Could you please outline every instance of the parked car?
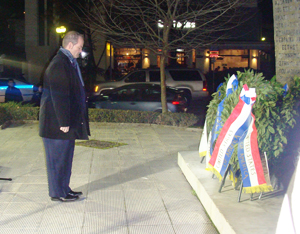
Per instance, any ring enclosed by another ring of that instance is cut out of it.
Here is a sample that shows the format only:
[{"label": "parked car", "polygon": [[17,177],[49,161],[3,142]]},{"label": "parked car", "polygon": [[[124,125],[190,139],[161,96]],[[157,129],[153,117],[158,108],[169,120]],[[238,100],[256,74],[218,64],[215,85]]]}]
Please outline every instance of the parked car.
[{"label": "parked car", "polygon": [[[33,91],[33,85],[27,82],[16,79],[13,79],[15,83],[15,87],[19,89],[21,91],[24,103],[25,102],[30,102],[32,98],[34,92]],[[8,86],[8,80],[11,78],[0,78],[0,103],[5,102],[5,93]]]},{"label": "parked car", "polygon": [[[197,69],[179,68],[166,68],[166,86],[174,88],[184,91],[189,103],[193,99],[198,99],[202,97],[207,97],[209,94],[207,90],[205,77],[201,71]],[[106,82],[99,83],[95,85],[93,95],[95,96],[100,95],[103,91],[122,86],[126,84],[143,83],[160,84],[160,69],[140,69],[132,72],[127,75],[122,77],[116,81]]]},{"label": "parked car", "polygon": [[[160,85],[152,84],[133,84],[129,85],[124,85],[124,86],[102,92],[102,94],[98,96],[94,96],[89,98],[89,108],[110,109],[133,110],[144,111],[151,111],[160,112],[162,111],[161,98],[161,89]],[[167,96],[167,103],[168,111],[173,112],[185,112],[187,109],[187,102],[183,95],[183,92],[173,88],[166,88]]]}]

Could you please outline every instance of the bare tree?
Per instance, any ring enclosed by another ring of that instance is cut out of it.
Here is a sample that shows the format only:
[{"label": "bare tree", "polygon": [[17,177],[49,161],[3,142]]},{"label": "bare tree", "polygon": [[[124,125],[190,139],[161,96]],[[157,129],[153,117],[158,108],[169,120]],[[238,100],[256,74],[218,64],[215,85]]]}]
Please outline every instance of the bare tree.
[{"label": "bare tree", "polygon": [[207,46],[225,37],[225,32],[239,25],[248,18],[245,8],[253,3],[256,4],[256,0],[110,0],[88,0],[89,5],[89,9],[83,8],[81,18],[82,23],[92,31],[101,36],[105,36],[115,45],[125,47],[145,48],[160,56],[161,96],[163,114],[167,112],[165,70],[165,65],[170,51],[181,48],[187,51]]}]

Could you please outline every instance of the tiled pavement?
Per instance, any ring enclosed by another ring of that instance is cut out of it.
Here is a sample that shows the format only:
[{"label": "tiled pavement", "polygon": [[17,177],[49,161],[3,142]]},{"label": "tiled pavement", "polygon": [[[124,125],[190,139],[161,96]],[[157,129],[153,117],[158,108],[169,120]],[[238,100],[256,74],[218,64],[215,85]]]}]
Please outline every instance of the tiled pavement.
[{"label": "tiled pavement", "polygon": [[189,185],[177,164],[177,151],[197,150],[199,143],[201,132],[197,130],[151,125],[91,123],[92,139],[127,143],[127,145],[105,150],[76,146],[71,181],[71,188],[76,191],[83,191],[84,196],[79,201],[68,203],[54,202],[49,200],[43,147],[41,139],[38,135],[38,123],[34,122],[19,126],[13,126],[0,131],[0,177],[11,177],[13,181],[0,181],[0,233],[25,234],[45,233],[58,234],[96,234],[101,233],[128,234],[185,234],[218,233],[207,216],[204,209]]}]

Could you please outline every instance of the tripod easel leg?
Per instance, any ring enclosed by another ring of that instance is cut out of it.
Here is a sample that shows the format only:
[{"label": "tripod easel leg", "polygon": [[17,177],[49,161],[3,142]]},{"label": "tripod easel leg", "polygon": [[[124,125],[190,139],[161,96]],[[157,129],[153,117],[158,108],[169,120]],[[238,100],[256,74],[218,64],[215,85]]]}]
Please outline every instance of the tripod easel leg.
[{"label": "tripod easel leg", "polygon": [[238,197],[238,202],[240,202],[242,192],[243,188],[243,181],[241,181],[239,194]]},{"label": "tripod easel leg", "polygon": [[221,191],[225,183],[225,180],[227,176],[231,166],[230,165],[229,163],[226,169],[225,173],[221,182],[221,184],[219,189],[219,193],[221,193]]},{"label": "tripod easel leg", "polygon": [[0,178],[0,180],[5,180],[12,181],[12,179],[10,178]]},{"label": "tripod easel leg", "polygon": [[205,158],[206,157],[202,157],[201,162],[202,164],[203,162]]}]

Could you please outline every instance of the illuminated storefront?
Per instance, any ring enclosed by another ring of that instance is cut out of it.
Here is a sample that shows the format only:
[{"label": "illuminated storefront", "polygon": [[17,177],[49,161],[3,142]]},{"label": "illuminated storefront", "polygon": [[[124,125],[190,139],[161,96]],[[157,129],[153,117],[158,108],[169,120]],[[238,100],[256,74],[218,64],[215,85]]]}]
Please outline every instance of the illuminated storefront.
[{"label": "illuminated storefront", "polygon": [[[265,54],[265,51],[271,51],[271,44],[263,45],[262,44],[256,45],[246,44],[242,46],[231,45],[227,44],[226,46],[219,46],[215,50],[213,46],[211,49],[194,50],[186,51],[183,49],[179,49],[169,52],[169,56],[166,61],[166,66],[174,66],[192,68],[198,68],[206,74],[213,71],[218,72],[218,71],[222,72],[231,69],[244,69],[251,68],[255,70],[265,70],[261,58],[262,53]],[[160,67],[160,58],[159,53],[154,53],[146,49],[137,48],[114,48],[114,67],[119,69],[123,75],[135,69],[154,67]],[[264,64],[271,64],[271,61],[265,61]],[[270,55],[270,52],[266,53]],[[272,68],[268,68],[269,71]]]},{"label": "illuminated storefront", "polygon": [[[226,70],[232,68],[248,68],[250,64],[249,61],[249,57],[250,51],[246,49],[242,49],[244,50],[228,50],[210,51],[209,53],[210,57],[215,59],[211,59],[210,70],[214,70],[221,71]],[[215,57],[211,56],[213,51],[214,52],[218,52],[217,56]]]},{"label": "illuminated storefront", "polygon": [[138,48],[137,49],[133,48],[115,48],[114,54],[115,64],[114,64],[116,69],[117,67],[122,73],[123,74],[127,73],[135,69],[136,68],[142,68],[142,49]]}]

